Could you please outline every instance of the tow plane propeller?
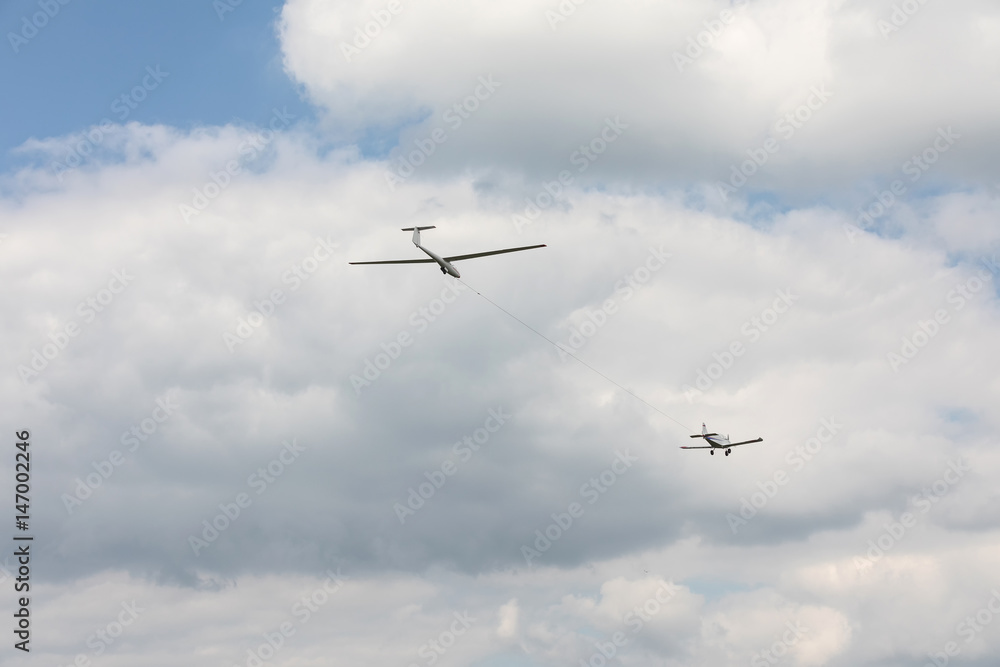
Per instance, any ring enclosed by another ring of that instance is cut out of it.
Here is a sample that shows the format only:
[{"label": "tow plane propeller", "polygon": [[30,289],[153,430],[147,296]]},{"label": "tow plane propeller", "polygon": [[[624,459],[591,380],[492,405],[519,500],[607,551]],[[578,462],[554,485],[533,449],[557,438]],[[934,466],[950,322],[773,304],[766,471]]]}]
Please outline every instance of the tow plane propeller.
[{"label": "tow plane propeller", "polygon": [[430,229],[435,229],[435,226],[403,228],[402,231],[413,231],[412,241],[415,246],[430,257],[426,259],[394,260],[356,262],[348,262],[353,265],[372,264],[400,264],[437,263],[442,272],[457,278],[461,277],[460,273],[451,263],[456,261],[507,253],[545,247],[545,244],[518,247],[446,257],[442,257],[422,245],[420,241],[420,231]]},{"label": "tow plane propeller", "polygon": [[705,424],[703,422],[702,429],[702,433],[689,436],[692,438],[702,438],[709,444],[700,446],[681,446],[682,449],[711,449],[710,454],[714,455],[716,449],[725,449],[725,456],[729,456],[731,447],[753,443],[762,442],[763,438],[758,437],[757,439],[731,443],[728,436],[722,436],[716,433],[709,433]]}]

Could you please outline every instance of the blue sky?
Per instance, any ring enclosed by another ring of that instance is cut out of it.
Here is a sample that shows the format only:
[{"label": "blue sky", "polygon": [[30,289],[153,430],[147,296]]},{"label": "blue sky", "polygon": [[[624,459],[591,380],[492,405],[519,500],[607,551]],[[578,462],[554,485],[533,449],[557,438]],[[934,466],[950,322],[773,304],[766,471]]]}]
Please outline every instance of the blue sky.
[{"label": "blue sky", "polygon": [[159,3],[140,3],[118,0],[97,3],[75,0],[64,6],[38,33],[15,51],[8,33],[21,34],[24,19],[40,11],[37,1],[16,0],[0,3],[0,23],[4,36],[0,68],[0,88],[10,95],[3,106],[0,128],[0,169],[6,170],[19,162],[10,152],[28,139],[64,135],[96,124],[106,117],[118,123],[119,116],[110,106],[141,83],[149,66],[169,75],[125,119],[148,124],[162,123],[181,128],[232,122],[265,123],[273,107],[286,107],[301,120],[310,110],[282,69],[274,22],[280,2],[244,2],[220,17],[209,0],[181,0]]}]

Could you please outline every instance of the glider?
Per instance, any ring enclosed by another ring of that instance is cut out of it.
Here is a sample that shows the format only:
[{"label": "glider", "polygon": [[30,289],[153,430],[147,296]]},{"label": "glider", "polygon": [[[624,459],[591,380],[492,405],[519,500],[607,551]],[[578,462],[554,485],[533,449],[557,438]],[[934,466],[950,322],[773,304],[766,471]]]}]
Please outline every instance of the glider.
[{"label": "glider", "polygon": [[348,262],[353,265],[374,264],[400,264],[437,263],[443,273],[451,275],[456,278],[462,277],[457,269],[453,266],[451,262],[481,257],[545,247],[545,244],[518,247],[446,257],[442,257],[420,244],[420,231],[435,228],[435,226],[424,226],[420,227],[403,228],[402,231],[413,231],[412,243],[430,257],[426,259],[393,260],[355,262]]},{"label": "glider", "polygon": [[702,438],[709,444],[701,446],[682,446],[681,449],[711,449],[710,454],[714,455],[714,449],[724,449],[727,457],[730,453],[730,448],[736,446],[760,442],[764,439],[759,437],[757,439],[744,441],[735,443],[731,443],[728,436],[721,436],[716,433],[709,433],[705,424],[703,422],[702,429],[702,433],[697,435],[691,435],[690,438]]}]

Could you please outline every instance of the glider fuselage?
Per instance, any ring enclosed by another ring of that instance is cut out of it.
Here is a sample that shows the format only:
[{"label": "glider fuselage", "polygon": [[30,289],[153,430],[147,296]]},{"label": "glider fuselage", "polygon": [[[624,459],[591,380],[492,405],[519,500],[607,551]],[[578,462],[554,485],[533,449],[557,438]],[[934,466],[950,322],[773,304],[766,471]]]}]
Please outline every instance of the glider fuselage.
[{"label": "glider fuselage", "polygon": [[420,241],[420,231],[435,228],[434,226],[417,226],[415,227],[405,228],[401,231],[413,231],[412,242],[419,250],[429,257],[428,259],[384,260],[372,261],[348,262],[353,265],[364,264],[415,264],[436,263],[442,272],[460,280],[461,275],[452,262],[527,250],[545,247],[545,244],[537,244],[529,246],[525,246],[443,257],[423,246]]},{"label": "glider fuselage", "polygon": [[421,245],[419,242],[415,241],[414,245],[434,260],[441,267],[442,271],[456,278],[461,278],[459,271],[449,262],[434,252]]}]

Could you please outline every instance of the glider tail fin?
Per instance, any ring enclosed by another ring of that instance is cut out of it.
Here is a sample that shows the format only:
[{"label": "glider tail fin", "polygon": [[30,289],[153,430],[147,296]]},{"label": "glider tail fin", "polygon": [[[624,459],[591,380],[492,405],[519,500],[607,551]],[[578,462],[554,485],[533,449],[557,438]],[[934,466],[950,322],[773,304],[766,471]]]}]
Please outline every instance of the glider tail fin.
[{"label": "glider tail fin", "polygon": [[402,228],[402,231],[413,231],[412,242],[416,245],[420,245],[420,230],[432,229],[436,226],[418,226],[416,227],[406,228]]}]

